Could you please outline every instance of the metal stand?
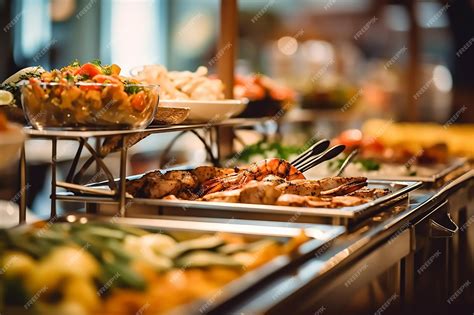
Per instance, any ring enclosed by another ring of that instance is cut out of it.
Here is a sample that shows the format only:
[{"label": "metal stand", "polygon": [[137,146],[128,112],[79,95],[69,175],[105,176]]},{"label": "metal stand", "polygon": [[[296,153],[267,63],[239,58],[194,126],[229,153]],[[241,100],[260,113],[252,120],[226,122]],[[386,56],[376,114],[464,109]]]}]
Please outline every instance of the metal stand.
[{"label": "metal stand", "polygon": [[[165,126],[155,127],[143,130],[88,131],[76,131],[36,130],[29,128],[23,129],[30,139],[46,139],[52,141],[51,165],[51,219],[57,215],[57,200],[73,202],[90,203],[111,203],[117,205],[118,215],[123,216],[127,215],[126,191],[127,159],[128,147],[134,144],[149,135],[170,132],[180,132],[171,142],[165,150],[165,154],[169,152],[176,141],[180,137],[186,132],[190,132],[195,135],[204,146],[213,165],[219,165],[219,159],[214,153],[219,151],[214,140],[219,138],[218,128],[222,127],[233,128],[251,126],[262,123],[264,119],[230,119],[225,121],[212,124],[196,124]],[[57,177],[57,148],[58,140],[68,140],[77,141],[79,145],[72,161],[66,177],[65,182],[58,182]],[[108,179],[104,182],[111,190],[105,195],[103,190],[99,190],[86,185],[81,185],[86,172],[94,162],[97,174],[102,171]],[[111,171],[103,160],[112,151],[120,151],[119,179],[114,179]],[[20,162],[20,186],[25,188],[27,179],[25,146],[22,147]],[[26,206],[27,194],[26,189],[21,195],[20,205],[19,224],[26,223]],[[105,150],[99,140],[111,140],[111,136],[118,141],[112,150]],[[84,148],[91,154],[90,158],[85,161],[77,172]],[[79,194],[57,193],[58,187],[65,188],[71,192],[79,192]],[[202,129],[209,133],[209,141],[196,131]],[[87,141],[92,138],[97,141],[95,146]],[[216,137],[211,135],[214,130]],[[93,194],[85,195],[86,191]]]}]

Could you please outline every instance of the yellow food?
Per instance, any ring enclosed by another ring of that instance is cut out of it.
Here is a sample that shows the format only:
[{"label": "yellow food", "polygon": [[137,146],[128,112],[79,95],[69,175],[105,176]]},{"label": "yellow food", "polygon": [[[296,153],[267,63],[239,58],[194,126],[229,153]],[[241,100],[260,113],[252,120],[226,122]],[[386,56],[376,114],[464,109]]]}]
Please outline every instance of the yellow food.
[{"label": "yellow food", "polygon": [[373,119],[365,122],[362,128],[363,134],[377,139],[387,146],[404,146],[414,152],[418,152],[424,148],[432,146],[438,143],[446,143],[450,154],[457,156],[465,156],[470,158],[474,158],[474,125],[470,124],[462,125],[455,125],[447,123],[444,125],[432,123],[401,123],[377,119]]}]

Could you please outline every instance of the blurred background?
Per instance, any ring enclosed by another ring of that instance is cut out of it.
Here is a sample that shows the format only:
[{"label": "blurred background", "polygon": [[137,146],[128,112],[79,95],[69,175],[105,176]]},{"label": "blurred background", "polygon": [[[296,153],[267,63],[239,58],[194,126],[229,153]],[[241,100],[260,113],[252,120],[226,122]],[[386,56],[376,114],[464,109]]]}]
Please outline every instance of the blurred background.
[{"label": "blurred background", "polygon": [[[472,121],[472,109],[467,103],[472,100],[472,89],[474,85],[474,51],[466,47],[472,44],[473,1],[408,1],[330,0],[240,0],[239,5],[239,31],[237,72],[244,74],[254,72],[263,73],[285,82],[299,91],[303,99],[322,97],[323,92],[338,94],[350,93],[352,89],[363,89],[363,97],[372,114],[396,115],[402,119],[436,121],[442,122],[465,103],[470,113],[462,115],[459,121]],[[188,70],[207,64],[215,54],[219,27],[219,0],[1,0],[1,44],[0,77],[4,78],[15,71],[26,66],[39,64],[46,68],[60,67],[76,59],[83,61],[98,58],[105,63],[117,63],[126,71],[137,65],[154,63],[165,64],[169,69]],[[427,93],[418,99],[411,96],[426,85]],[[409,110],[413,101],[418,101],[417,110]]]},{"label": "blurred background", "polygon": [[[315,134],[315,124],[320,136],[331,137],[346,128],[360,127],[365,120],[376,117],[396,121],[427,121],[445,123],[456,114],[456,123],[474,123],[474,47],[474,1],[344,0],[240,0],[236,73],[243,75],[258,73],[264,74],[293,88],[297,93],[296,110],[287,113],[281,120],[282,141],[303,143],[305,138],[295,137],[306,124],[312,126],[309,134]],[[216,55],[219,32],[219,0],[0,0],[1,17],[0,22],[0,81],[25,66],[40,65],[47,69],[64,66],[77,59],[83,62],[98,58],[104,63],[120,64],[124,73],[136,66],[146,64],[162,64],[173,70],[194,70],[201,64],[216,72],[212,58]],[[148,154],[155,156],[174,135],[165,135],[159,138],[147,139],[135,148],[135,160],[145,159]],[[30,163],[31,171],[48,182],[47,171],[44,167],[51,151],[31,148],[40,168],[34,169],[35,161]],[[206,155],[189,144],[184,160],[202,160]],[[42,192],[43,203],[48,203],[48,192]],[[17,191],[14,187],[5,197]],[[2,174],[2,186],[7,175]],[[301,122],[297,126],[288,122]],[[180,142],[186,143],[186,136]]]}]

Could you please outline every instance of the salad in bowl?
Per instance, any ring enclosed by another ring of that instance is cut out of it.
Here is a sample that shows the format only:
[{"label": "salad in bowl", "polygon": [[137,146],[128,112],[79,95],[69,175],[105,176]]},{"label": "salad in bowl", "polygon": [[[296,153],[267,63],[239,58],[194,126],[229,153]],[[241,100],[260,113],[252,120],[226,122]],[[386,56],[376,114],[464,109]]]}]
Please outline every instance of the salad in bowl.
[{"label": "salad in bowl", "polygon": [[77,61],[65,67],[44,72],[38,77],[31,77],[21,84],[22,104],[26,117],[32,126],[37,129],[68,129],[72,130],[95,129],[139,129],[147,127],[153,120],[159,99],[159,89],[157,85],[143,84],[134,79],[121,76],[119,66],[114,64],[110,65],[102,65],[99,60],[81,64]]}]

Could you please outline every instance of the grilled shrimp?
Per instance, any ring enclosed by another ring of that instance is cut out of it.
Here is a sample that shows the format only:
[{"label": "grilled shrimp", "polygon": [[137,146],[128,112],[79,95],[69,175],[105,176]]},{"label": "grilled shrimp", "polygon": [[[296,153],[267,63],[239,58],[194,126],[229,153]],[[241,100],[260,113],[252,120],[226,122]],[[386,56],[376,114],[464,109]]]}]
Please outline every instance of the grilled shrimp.
[{"label": "grilled shrimp", "polygon": [[331,177],[318,180],[292,180],[276,187],[281,190],[283,194],[293,194],[303,196],[330,196],[347,194],[367,185],[367,178],[363,177]]},{"label": "grilled shrimp", "polygon": [[269,175],[274,175],[288,180],[301,179],[305,179],[304,175],[295,167],[293,166],[287,161],[283,159],[272,158],[260,161],[252,164],[244,171],[247,178],[252,178],[249,180],[255,180],[259,181]]},{"label": "grilled shrimp", "polygon": [[282,159],[273,158],[260,161],[252,164],[247,168],[242,169],[237,172],[228,175],[220,178],[213,178],[203,183],[202,188],[202,192],[206,194],[219,191],[237,189],[249,182],[253,180],[260,181],[269,175],[274,175],[287,180],[305,179],[304,175],[288,162]]}]

